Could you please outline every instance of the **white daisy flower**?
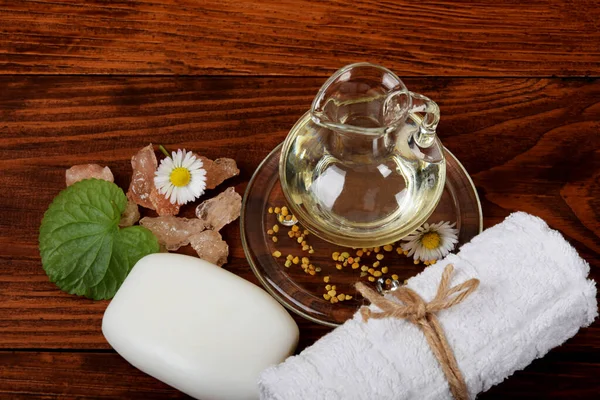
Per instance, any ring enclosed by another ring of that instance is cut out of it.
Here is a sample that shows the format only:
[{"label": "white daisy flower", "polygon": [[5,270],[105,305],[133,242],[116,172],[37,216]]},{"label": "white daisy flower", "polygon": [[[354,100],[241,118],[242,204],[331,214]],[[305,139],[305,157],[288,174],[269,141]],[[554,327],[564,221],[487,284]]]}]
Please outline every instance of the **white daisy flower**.
[{"label": "white daisy flower", "polygon": [[182,205],[194,200],[199,197],[204,193],[206,186],[206,171],[202,168],[203,164],[201,160],[196,158],[191,151],[190,153],[180,149],[176,152],[172,152],[172,157],[167,157],[162,160],[155,174],[154,182],[158,192],[164,195],[172,204],[176,204]]},{"label": "white daisy flower", "polygon": [[407,257],[413,256],[415,263],[423,261],[428,264],[444,257],[454,248],[458,241],[458,231],[455,227],[455,223],[450,224],[449,222],[441,221],[441,222],[432,224],[426,223],[415,231],[403,239],[405,243],[401,243],[401,247],[404,251],[408,251]]}]

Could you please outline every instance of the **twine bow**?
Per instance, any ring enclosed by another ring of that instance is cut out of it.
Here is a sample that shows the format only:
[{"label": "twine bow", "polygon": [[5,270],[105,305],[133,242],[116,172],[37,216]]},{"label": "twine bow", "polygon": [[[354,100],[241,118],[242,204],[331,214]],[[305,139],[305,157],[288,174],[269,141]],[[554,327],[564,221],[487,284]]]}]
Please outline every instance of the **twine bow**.
[{"label": "twine bow", "polygon": [[466,385],[453,353],[448,343],[435,313],[453,306],[461,302],[479,286],[479,280],[471,279],[453,287],[449,287],[451,274],[455,268],[449,263],[444,270],[435,298],[427,304],[415,291],[403,286],[391,292],[403,305],[387,299],[360,281],[356,286],[357,290],[368,300],[383,311],[374,313],[366,306],[361,307],[360,311],[365,322],[369,319],[396,318],[408,320],[419,327],[422,331],[431,349],[439,363],[449,384],[452,395],[457,400],[468,400],[468,393]]}]

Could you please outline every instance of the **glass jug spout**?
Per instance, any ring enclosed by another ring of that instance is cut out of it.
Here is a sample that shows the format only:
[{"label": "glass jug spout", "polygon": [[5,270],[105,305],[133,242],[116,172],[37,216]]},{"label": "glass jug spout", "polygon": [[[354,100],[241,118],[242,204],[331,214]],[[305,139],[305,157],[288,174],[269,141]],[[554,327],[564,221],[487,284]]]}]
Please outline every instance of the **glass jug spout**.
[{"label": "glass jug spout", "polygon": [[320,89],[312,104],[311,111],[311,118],[316,124],[325,128],[337,131],[370,135],[383,135],[403,124],[412,105],[412,99],[409,92],[403,83],[394,73],[383,67],[368,63],[358,63],[346,66],[335,73]]},{"label": "glass jug spout", "polygon": [[435,102],[423,95],[409,91],[401,80],[392,72],[386,68],[371,63],[357,63],[346,66],[338,71],[322,86],[314,100],[310,112],[313,122],[324,128],[343,133],[355,133],[380,136],[400,129],[408,122],[415,127],[413,137],[418,146],[428,148],[435,142],[436,130],[440,117],[439,108]]}]

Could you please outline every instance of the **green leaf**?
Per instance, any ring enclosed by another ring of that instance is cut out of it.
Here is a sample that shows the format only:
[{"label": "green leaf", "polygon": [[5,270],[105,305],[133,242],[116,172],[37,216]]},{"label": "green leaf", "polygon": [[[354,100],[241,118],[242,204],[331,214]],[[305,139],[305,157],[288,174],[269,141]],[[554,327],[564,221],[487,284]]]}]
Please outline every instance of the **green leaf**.
[{"label": "green leaf", "polygon": [[118,225],[121,215],[127,206],[127,198],[121,189],[113,183],[96,179],[88,179],[76,183],[61,192],[54,200],[44,215],[40,229],[39,241],[43,267],[52,282],[68,293],[82,295],[96,300],[112,298],[136,262],[145,255],[158,252],[159,248],[156,237],[148,230],[140,226],[135,226],[119,229]]}]

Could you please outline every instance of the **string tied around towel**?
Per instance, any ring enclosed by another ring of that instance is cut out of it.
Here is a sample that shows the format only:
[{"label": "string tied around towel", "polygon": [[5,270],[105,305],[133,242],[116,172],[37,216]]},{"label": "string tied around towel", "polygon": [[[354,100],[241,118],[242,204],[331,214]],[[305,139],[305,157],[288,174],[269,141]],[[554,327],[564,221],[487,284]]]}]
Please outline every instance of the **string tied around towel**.
[{"label": "string tied around towel", "polygon": [[447,309],[465,300],[479,285],[479,279],[470,279],[456,286],[450,287],[450,280],[454,268],[452,264],[448,264],[443,271],[442,278],[435,296],[428,304],[413,290],[405,286],[400,287],[391,292],[401,303],[387,299],[361,281],[355,285],[358,292],[381,310],[380,312],[372,312],[368,306],[361,307],[360,312],[365,322],[371,319],[393,318],[406,319],[420,328],[440,365],[448,382],[453,397],[457,400],[469,400],[468,391],[464,379],[438,320],[436,313],[442,310]]}]

